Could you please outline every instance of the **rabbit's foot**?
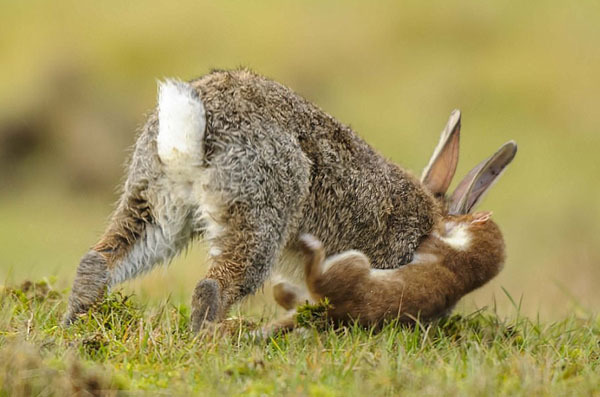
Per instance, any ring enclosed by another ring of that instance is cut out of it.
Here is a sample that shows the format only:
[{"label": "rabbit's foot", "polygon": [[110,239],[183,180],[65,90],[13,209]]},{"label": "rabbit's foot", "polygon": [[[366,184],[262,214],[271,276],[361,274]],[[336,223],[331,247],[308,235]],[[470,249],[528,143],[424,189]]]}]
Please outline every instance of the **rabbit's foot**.
[{"label": "rabbit's foot", "polygon": [[89,308],[101,301],[105,294],[109,283],[110,276],[108,271],[106,258],[100,253],[91,249],[82,259],[79,265],[69,300],[68,307],[68,311],[63,320],[63,324],[67,326],[71,324],[81,315],[87,312]]},{"label": "rabbit's foot", "polygon": [[221,299],[220,294],[220,287],[216,280],[212,279],[205,279],[198,283],[194,291],[192,303],[191,325],[194,332],[197,332],[210,323],[217,321],[219,316]]}]

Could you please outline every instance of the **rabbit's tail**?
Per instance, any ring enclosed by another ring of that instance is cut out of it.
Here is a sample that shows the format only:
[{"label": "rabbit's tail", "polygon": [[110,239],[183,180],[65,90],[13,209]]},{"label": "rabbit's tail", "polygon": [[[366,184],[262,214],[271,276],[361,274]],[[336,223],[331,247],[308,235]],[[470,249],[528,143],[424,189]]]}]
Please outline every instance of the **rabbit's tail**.
[{"label": "rabbit's tail", "polygon": [[203,142],[206,126],[205,108],[196,89],[188,83],[172,79],[159,83],[158,116],[159,126],[157,140],[157,151],[162,162],[171,170],[183,172],[201,164],[203,157]]}]

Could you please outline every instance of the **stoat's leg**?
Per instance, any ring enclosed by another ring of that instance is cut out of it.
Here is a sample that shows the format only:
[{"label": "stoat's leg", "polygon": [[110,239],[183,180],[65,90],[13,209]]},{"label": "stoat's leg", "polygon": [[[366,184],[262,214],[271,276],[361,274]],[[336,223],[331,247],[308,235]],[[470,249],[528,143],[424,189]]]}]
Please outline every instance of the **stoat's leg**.
[{"label": "stoat's leg", "polygon": [[266,339],[280,333],[290,332],[297,328],[296,317],[297,313],[296,310],[291,310],[286,313],[283,317],[271,323],[264,327],[260,330],[262,338]]},{"label": "stoat's leg", "polygon": [[281,281],[273,285],[273,295],[275,300],[277,304],[286,310],[291,310],[295,308],[299,305],[309,300],[309,296],[303,291],[298,287],[288,282],[284,281]]}]

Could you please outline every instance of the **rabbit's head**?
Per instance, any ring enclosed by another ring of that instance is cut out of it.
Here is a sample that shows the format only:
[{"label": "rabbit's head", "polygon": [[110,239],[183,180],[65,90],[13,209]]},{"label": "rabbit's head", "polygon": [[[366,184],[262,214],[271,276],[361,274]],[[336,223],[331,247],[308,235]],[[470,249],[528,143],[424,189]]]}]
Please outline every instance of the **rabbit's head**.
[{"label": "rabbit's head", "polygon": [[501,146],[494,154],[481,162],[470,171],[460,182],[452,194],[448,197],[446,193],[454,175],[458,164],[461,120],[460,111],[456,110],[451,114],[447,124],[442,133],[438,144],[428,164],[423,171],[421,182],[438,200],[442,201],[445,215],[458,215],[470,213],[514,158],[518,147],[514,141],[510,141]]}]

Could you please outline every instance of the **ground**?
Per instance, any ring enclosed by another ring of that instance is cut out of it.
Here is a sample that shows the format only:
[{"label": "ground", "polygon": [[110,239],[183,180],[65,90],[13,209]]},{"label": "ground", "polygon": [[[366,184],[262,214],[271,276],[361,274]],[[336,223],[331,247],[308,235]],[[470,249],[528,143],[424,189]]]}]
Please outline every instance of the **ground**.
[{"label": "ground", "polygon": [[116,291],[105,302],[68,329],[61,328],[60,321],[65,309],[68,291],[55,289],[52,283],[44,281],[36,283],[26,282],[18,286],[4,286],[0,295],[0,396],[51,395],[119,395],[123,394],[200,395],[291,395],[295,396],[422,395],[600,395],[600,318],[578,318],[574,315],[559,321],[543,323],[521,316],[515,301],[515,316],[501,319],[492,308],[465,315],[454,315],[436,323],[405,327],[390,323],[379,331],[354,327],[336,329],[329,327],[309,327],[301,331],[262,340],[254,336],[250,330],[269,319],[232,319],[224,326],[196,335],[189,331],[189,306],[168,302],[143,305],[138,298]]}]

